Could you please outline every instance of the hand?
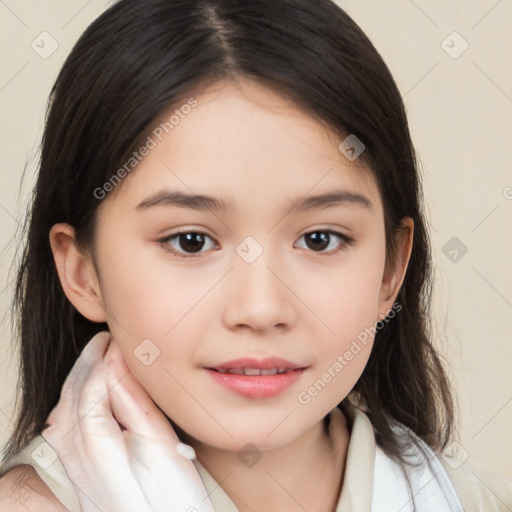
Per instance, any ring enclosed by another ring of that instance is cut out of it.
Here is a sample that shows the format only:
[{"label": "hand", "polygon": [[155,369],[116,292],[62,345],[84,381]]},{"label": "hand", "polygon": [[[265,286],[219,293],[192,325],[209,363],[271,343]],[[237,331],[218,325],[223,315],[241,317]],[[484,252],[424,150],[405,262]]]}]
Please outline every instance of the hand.
[{"label": "hand", "polygon": [[75,363],[64,383],[59,402],[49,415],[47,422],[51,426],[42,431],[42,435],[58,455],[77,492],[83,512],[194,512],[213,512],[213,507],[194,464],[176,451],[179,440],[168,420],[156,406],[146,392],[129,371],[120,349],[107,330],[94,336],[88,343]]}]

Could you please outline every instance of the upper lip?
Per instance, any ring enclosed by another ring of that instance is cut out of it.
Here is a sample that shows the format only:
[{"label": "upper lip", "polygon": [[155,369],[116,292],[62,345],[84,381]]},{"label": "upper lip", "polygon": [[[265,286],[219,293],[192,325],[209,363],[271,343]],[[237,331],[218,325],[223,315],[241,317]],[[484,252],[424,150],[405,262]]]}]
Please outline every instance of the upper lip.
[{"label": "upper lip", "polygon": [[209,369],[229,369],[240,368],[263,369],[285,368],[288,369],[300,369],[306,367],[295,363],[294,363],[282,358],[275,357],[271,357],[260,359],[249,357],[240,358],[222,363],[218,365],[206,367]]}]

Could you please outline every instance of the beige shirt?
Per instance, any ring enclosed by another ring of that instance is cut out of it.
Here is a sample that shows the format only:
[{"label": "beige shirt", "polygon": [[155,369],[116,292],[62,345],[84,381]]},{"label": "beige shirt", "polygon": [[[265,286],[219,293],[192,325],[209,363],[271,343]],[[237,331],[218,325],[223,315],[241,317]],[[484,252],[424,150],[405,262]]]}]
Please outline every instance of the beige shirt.
[{"label": "beige shirt", "polygon": [[[338,502],[336,512],[371,512],[376,445],[374,431],[369,419],[360,409],[349,405],[344,410],[350,432],[344,480]],[[438,459],[442,464],[466,512],[512,511],[512,482],[500,475],[474,468],[464,463],[460,466],[455,462],[439,455]],[[15,466],[26,464],[33,466],[38,474],[64,506],[71,512],[80,512],[80,506],[76,492],[59,459],[52,460],[48,455],[51,451],[43,437],[37,435],[21,452],[0,467],[0,477]],[[193,460],[216,512],[238,512],[236,506],[222,488],[198,460]],[[343,413],[336,407],[331,411],[329,431],[335,445],[341,442],[341,427],[343,420]]]}]

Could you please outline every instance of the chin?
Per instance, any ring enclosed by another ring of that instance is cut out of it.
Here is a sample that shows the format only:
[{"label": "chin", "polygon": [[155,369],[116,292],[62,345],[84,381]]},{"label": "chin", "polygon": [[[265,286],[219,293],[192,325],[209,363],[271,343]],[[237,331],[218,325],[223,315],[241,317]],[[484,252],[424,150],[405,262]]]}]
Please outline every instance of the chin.
[{"label": "chin", "polygon": [[280,412],[278,421],[269,420],[256,422],[245,419],[234,422],[230,421],[225,422],[226,431],[212,419],[207,423],[195,422],[189,426],[184,423],[182,429],[171,422],[179,438],[184,442],[188,444],[194,441],[227,451],[237,452],[246,445],[250,443],[262,451],[280,448],[288,444],[305,432],[311,426],[299,424],[293,414],[283,422],[283,418],[287,415]]}]

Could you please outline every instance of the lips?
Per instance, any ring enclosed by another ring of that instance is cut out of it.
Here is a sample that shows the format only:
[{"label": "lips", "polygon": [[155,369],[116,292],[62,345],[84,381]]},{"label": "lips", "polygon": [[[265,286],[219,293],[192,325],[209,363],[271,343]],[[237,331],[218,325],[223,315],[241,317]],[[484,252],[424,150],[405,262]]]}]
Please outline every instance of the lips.
[{"label": "lips", "polygon": [[203,367],[213,381],[225,389],[247,398],[256,399],[268,398],[279,394],[298,381],[306,367],[282,358],[270,357],[264,359],[250,358],[240,358],[209,367]]},{"label": "lips", "polygon": [[213,370],[224,373],[243,375],[272,375],[281,374],[286,372],[305,368],[305,367],[282,358],[272,357],[262,359],[252,358],[241,358],[225,362],[215,366],[207,367],[207,369]]}]

